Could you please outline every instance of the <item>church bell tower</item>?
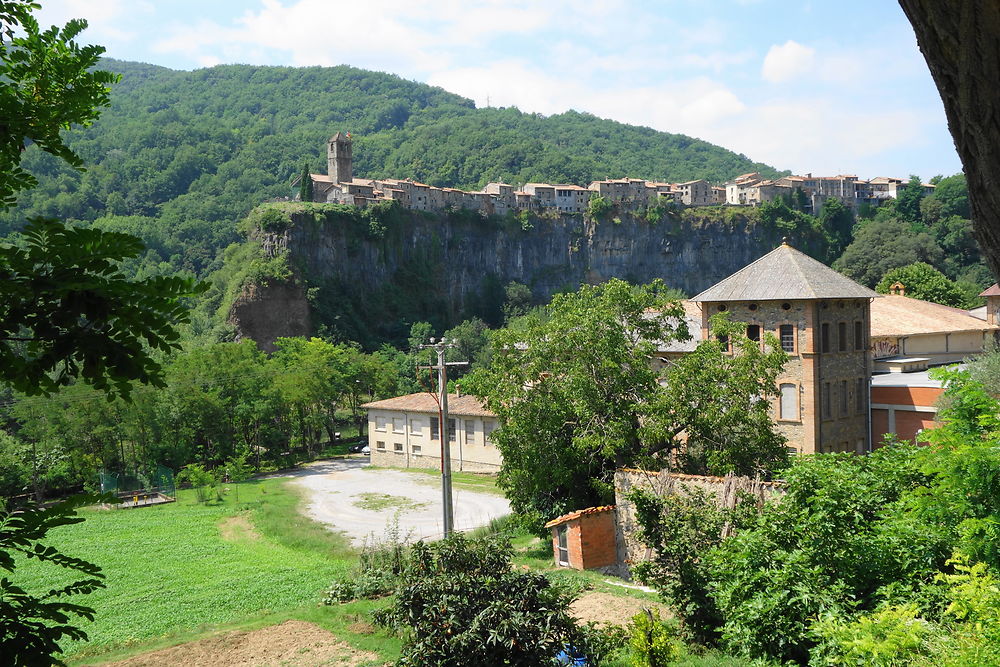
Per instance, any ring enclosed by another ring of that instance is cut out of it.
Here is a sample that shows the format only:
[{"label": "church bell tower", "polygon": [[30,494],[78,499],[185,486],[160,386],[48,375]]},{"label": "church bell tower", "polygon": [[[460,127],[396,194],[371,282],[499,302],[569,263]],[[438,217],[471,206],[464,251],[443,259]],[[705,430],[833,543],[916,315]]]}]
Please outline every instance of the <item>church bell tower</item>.
[{"label": "church bell tower", "polygon": [[338,132],[328,140],[328,175],[334,183],[349,182],[353,181],[352,158],[352,142],[349,134]]}]

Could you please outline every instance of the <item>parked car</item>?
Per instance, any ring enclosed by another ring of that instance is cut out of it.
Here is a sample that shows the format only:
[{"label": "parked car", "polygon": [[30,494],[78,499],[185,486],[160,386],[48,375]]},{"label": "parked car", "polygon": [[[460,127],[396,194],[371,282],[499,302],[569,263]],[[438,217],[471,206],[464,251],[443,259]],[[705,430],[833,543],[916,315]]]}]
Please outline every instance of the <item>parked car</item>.
[{"label": "parked car", "polygon": [[364,455],[370,455],[370,449],[369,445],[364,445],[364,446],[360,452]]},{"label": "parked car", "polygon": [[356,443],[349,446],[349,453],[361,453],[363,449],[368,447],[367,443],[361,442],[360,443]]}]

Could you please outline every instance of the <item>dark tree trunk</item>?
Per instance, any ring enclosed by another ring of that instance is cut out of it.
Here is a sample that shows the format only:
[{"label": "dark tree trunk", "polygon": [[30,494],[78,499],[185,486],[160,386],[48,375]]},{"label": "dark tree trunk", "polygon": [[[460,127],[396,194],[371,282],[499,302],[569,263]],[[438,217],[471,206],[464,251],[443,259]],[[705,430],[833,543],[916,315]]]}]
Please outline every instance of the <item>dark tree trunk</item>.
[{"label": "dark tree trunk", "polygon": [[995,276],[1000,276],[1000,4],[995,0],[898,0],[914,29],[917,41],[943,100],[950,130],[967,177],[975,236],[986,260]]}]

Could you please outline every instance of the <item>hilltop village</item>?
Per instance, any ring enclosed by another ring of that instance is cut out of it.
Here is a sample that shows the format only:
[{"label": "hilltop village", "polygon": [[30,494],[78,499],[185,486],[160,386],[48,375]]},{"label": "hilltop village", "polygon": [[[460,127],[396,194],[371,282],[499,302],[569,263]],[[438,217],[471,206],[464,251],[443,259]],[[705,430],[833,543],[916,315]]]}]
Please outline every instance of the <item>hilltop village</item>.
[{"label": "hilltop village", "polygon": [[[577,214],[586,212],[592,197],[599,196],[615,206],[637,209],[660,203],[673,203],[686,206],[754,206],[780,198],[788,200],[795,196],[805,212],[818,212],[829,198],[837,199],[853,211],[863,205],[876,206],[895,197],[908,185],[904,179],[885,177],[862,180],[853,175],[821,176],[786,176],[775,179],[765,179],[757,172],[743,174],[723,184],[713,184],[703,179],[679,183],[667,183],[628,178],[593,181],[586,187],[574,184],[525,183],[519,191],[511,184],[491,182],[481,191],[465,191],[453,188],[440,188],[407,179],[367,179],[354,177],[352,140],[349,133],[336,132],[327,142],[328,167],[327,174],[310,173],[309,191],[313,202],[348,204],[363,207],[378,200],[394,200],[405,208],[434,212],[452,209],[469,209],[485,215],[504,215],[511,211],[549,211],[561,214]],[[923,184],[926,193],[933,192],[934,185]]]}]

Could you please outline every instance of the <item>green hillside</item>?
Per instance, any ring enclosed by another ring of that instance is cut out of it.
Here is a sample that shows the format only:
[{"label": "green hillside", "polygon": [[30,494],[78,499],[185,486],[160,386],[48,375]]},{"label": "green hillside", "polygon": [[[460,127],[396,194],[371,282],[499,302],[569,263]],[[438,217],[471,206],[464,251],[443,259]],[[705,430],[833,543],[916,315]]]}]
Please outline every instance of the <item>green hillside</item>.
[{"label": "green hillside", "polygon": [[706,178],[717,182],[754,169],[773,175],[776,170],[711,144],[685,136],[631,126],[572,111],[548,117],[507,108],[476,109],[472,101],[436,88],[387,74],[341,66],[300,68],[229,65],[188,72],[108,59],[103,66],[124,75],[112,93],[112,106],[92,128],[71,132],[69,142],[89,167],[82,175],[35,148],[27,149],[23,165],[39,177],[40,187],[22,194],[18,208],[0,215],[0,236],[20,227],[26,216],[44,214],[70,220],[95,221],[103,228],[131,232],[142,237],[151,251],[134,268],[142,274],[187,270],[202,275],[220,266],[219,250],[238,239],[235,223],[263,199],[291,195],[290,182],[307,162],[312,169],[325,171],[324,139],[339,129],[353,134],[356,175],[408,177],[439,186],[477,188],[492,180],[586,183],[595,179],[625,176],[672,181]]}]

